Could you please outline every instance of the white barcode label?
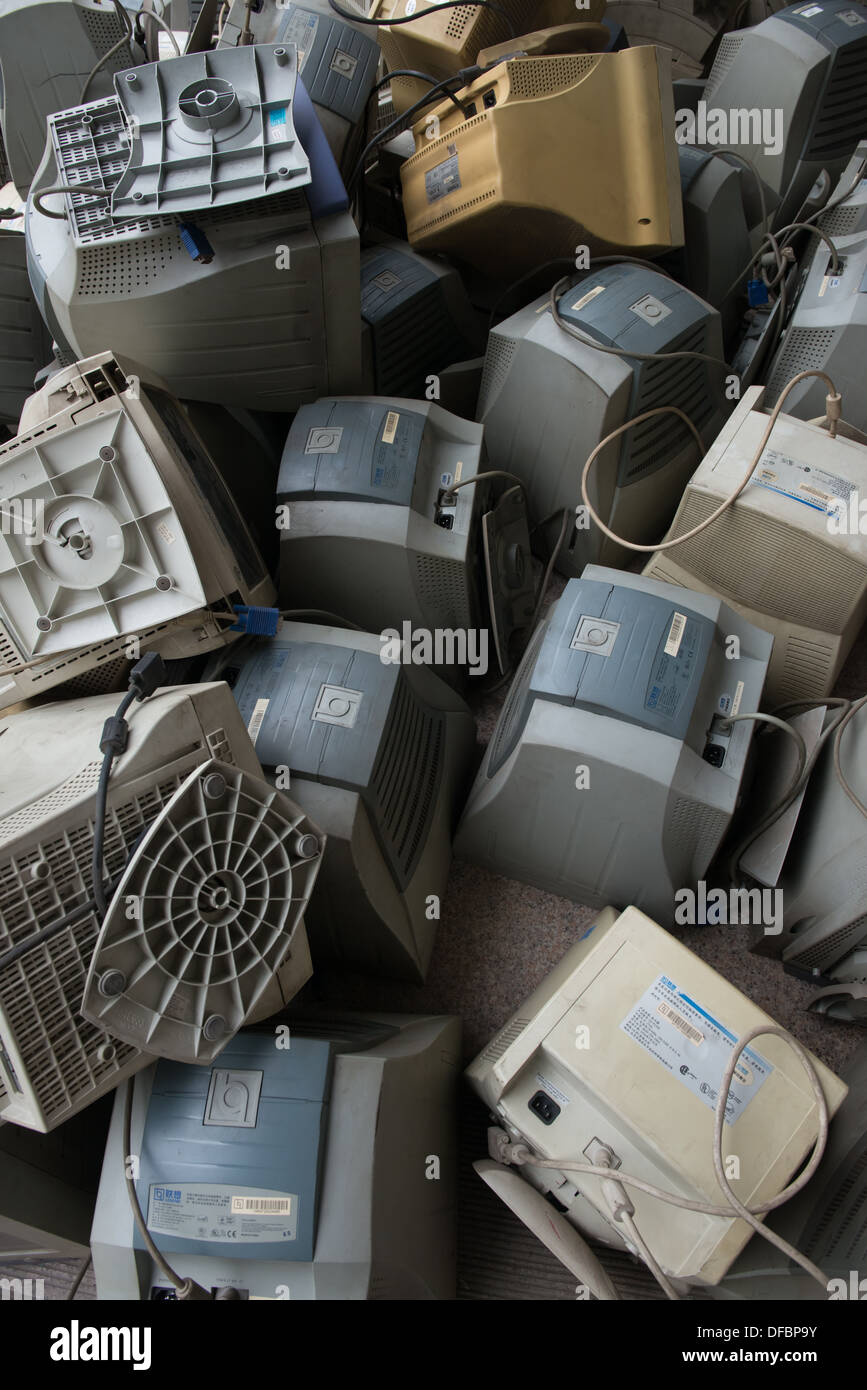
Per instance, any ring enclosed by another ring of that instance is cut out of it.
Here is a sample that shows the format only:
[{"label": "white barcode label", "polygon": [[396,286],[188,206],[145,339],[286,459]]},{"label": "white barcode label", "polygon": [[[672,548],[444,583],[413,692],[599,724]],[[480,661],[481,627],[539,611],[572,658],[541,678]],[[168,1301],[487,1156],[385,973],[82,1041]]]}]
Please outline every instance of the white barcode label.
[{"label": "white barcode label", "polygon": [[460,459],[456,464],[455,468],[454,479],[456,484],[460,482],[462,477],[463,463]]},{"label": "white barcode label", "polygon": [[232,1196],[231,1201],[231,1213],[277,1214],[284,1215],[291,1215],[292,1203],[291,1197],[279,1198]]},{"label": "white barcode label", "polygon": [[606,286],[602,285],[597,285],[592,289],[577,300],[571,307],[573,311],[577,311],[582,308],[605,290]]},{"label": "white barcode label", "polygon": [[670,1022],[686,1037],[695,1044],[700,1045],[704,1040],[703,1034],[670,1008],[667,1004],[661,1002],[658,1006],[658,1012]]},{"label": "white barcode label", "polygon": [[247,731],[253,745],[255,745],[270,702],[271,701],[267,698],[257,700]]},{"label": "white barcode label", "polygon": [[168,545],[174,544],[176,537],[165,522],[160,522],[157,527],[157,532]]},{"label": "white barcode label", "polygon": [[731,715],[737,715],[740,709],[745,686],[743,681],[738,681],[736,687],[732,704]]},{"label": "white barcode label", "polygon": [[398,412],[392,411],[388,411],[382,436],[382,442],[386,444],[392,444],[395,438],[400,417]]},{"label": "white barcode label", "polygon": [[687,620],[685,615],[675,612],[673,617],[664,649],[665,655],[676,657],[680,647]]}]

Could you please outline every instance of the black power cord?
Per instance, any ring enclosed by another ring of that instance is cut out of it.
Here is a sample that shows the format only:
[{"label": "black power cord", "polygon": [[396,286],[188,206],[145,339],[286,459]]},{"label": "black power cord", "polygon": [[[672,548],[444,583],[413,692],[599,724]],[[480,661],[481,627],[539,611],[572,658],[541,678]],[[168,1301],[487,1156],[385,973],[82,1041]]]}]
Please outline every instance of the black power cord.
[{"label": "black power cord", "polygon": [[466,112],[449,86],[456,82],[458,88],[465,86],[485,71],[480,67],[473,66],[440,81],[427,93],[375,135],[367,144],[359,157],[346,185],[347,191],[351,197],[364,171],[364,165],[370,154],[382,144],[387,142],[395,132],[411,123],[412,117],[424,107],[437,100],[440,94],[450,97],[466,116]]},{"label": "black power cord", "polygon": [[140,702],[152,695],[159,686],[165,683],[166,673],[162,658],[157,652],[149,652],[133,668],[129,677],[129,688],[114,715],[105,722],[100,741],[100,748],[103,758],[97,790],[91,863],[93,894],[100,920],[104,919],[107,909],[103,870],[105,824],[109,778],[114,761],[127,747],[129,727],[125,717],[127,711],[134,701]]}]

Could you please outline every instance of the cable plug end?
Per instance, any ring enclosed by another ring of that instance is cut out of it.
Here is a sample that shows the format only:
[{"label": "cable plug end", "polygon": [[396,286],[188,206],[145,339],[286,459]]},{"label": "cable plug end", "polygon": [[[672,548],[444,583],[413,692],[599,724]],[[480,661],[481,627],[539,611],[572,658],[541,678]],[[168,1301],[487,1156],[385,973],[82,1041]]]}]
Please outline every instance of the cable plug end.
[{"label": "cable plug end", "polygon": [[191,1278],[186,1278],[181,1286],[177,1287],[177,1299],[187,1301],[212,1301],[214,1296]]},{"label": "cable plug end", "polygon": [[837,433],[837,422],[841,420],[842,414],[842,397],[840,393],[829,393],[826,395],[825,406],[825,412],[828,422],[828,429],[832,438],[835,438]]},{"label": "cable plug end", "polygon": [[156,689],[165,683],[167,677],[165,665],[160,654],[156,652],[149,652],[137,662],[130,673],[129,680],[129,688],[136,691],[136,700],[142,701],[152,695]]}]

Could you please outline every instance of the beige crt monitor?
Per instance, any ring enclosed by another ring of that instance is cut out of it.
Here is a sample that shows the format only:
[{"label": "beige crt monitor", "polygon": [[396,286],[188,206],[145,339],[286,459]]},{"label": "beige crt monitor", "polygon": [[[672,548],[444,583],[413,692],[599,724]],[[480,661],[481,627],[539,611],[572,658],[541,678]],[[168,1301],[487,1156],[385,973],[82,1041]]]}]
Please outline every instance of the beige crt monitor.
[{"label": "beige crt monitor", "polygon": [[[380,23],[377,36],[387,70],[411,69],[442,80],[475,63],[480,50],[540,28],[599,20],[606,9],[605,0],[588,0],[587,8],[578,9],[572,0],[499,0],[495,9],[473,4],[442,9],[423,0],[373,0],[368,14],[371,19],[388,21],[419,13],[415,22],[392,26]],[[429,84],[416,78],[398,77],[390,84],[395,110],[400,113],[428,92]]]},{"label": "beige crt monitor", "polygon": [[[728,511],[693,539],[652,556],[643,573],[657,579],[720,596],[752,622],[775,635],[775,644],[765,688],[765,708],[789,701],[819,699],[829,693],[867,614],[867,526],[858,502],[867,498],[867,447],[841,437],[832,438],[826,429],[781,413],[748,485]],[[743,477],[767,427],[768,416],[763,407],[765,387],[750,387],[723,428],[688,485],[666,540],[680,536],[710,515]]]},{"label": "beige crt monitor", "polygon": [[[466,1070],[467,1078],[513,1143],[525,1144],[535,1156],[595,1164],[604,1146],[614,1152],[614,1167],[672,1193],[711,1205],[725,1205],[713,1167],[714,1108],[721,1080],[736,1040],[759,1025],[775,1026],[773,1020],[709,966],[637,909],[603,909],[593,924]],[[793,1048],[778,1036],[760,1036],[741,1054],[723,1126],[723,1155],[738,1157],[740,1178],[732,1184],[740,1200],[752,1207],[779,1194],[810,1152],[818,1133],[817,1105],[807,1075]],[[686,1211],[630,1186],[637,1229],[667,1275],[691,1283],[716,1285],[750,1238],[750,1227],[740,1219]],[[538,1191],[550,1194],[568,1221],[585,1235],[622,1249],[623,1229],[611,1215],[600,1178],[526,1163],[516,1170]],[[840,1107],[848,1087],[812,1056],[831,1114]]]},{"label": "beige crt monitor", "polygon": [[437,106],[414,126],[415,153],[400,168],[409,241],[418,250],[445,252],[494,276],[513,279],[555,257],[574,257],[577,246],[588,245],[591,255],[625,252],[645,256],[683,245],[683,221],[669,54],[663,49],[648,47],[594,55],[580,54],[513,59],[498,65],[461,92],[466,117],[449,101]]}]

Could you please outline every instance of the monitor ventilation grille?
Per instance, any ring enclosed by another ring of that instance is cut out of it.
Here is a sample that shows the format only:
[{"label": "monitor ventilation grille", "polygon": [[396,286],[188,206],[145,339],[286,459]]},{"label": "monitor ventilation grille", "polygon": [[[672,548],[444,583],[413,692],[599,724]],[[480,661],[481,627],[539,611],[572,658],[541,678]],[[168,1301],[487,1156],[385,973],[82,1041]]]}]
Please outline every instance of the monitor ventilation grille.
[{"label": "monitor ventilation grille", "polygon": [[442,224],[449,222],[469,209],[494,199],[497,194],[497,188],[491,188],[483,193],[465,201],[447,211],[436,216],[423,219],[416,225],[416,231],[420,233],[425,232]]},{"label": "monitor ventilation grille", "polygon": [[768,380],[766,404],[773,405],[788,381],[800,371],[821,368],[828,359],[840,334],[839,329],[810,329],[792,328],[787,335]]},{"label": "monitor ventilation grille", "polygon": [[131,662],[125,655],[105,662],[70,679],[58,694],[58,698],[79,698],[117,691],[124,682]]},{"label": "monitor ventilation grille", "polygon": [[98,760],[88,764],[72,777],[45,796],[28,804],[0,821],[0,844],[5,844],[27,830],[32,825],[50,817],[96,788],[101,764]]},{"label": "monitor ventilation grille", "polygon": [[[712,526],[677,548],[677,564],[722,597],[778,619],[829,633],[841,633],[864,591],[867,569],[862,561],[837,549],[823,531],[822,537],[766,513],[758,513],[737,502]],[[690,485],[671,534],[675,538],[703,521],[718,507],[720,498]],[[808,513],[809,524],[815,524],[813,513]]]},{"label": "monitor ventilation grille", "polygon": [[[645,363],[639,369],[637,398],[629,413],[637,416],[658,406],[675,404],[689,417],[701,433],[713,416],[718,394],[713,388],[706,365],[695,359],[679,358]],[[673,414],[668,413],[648,419],[626,434],[621,466],[624,476],[630,481],[665,464],[685,447],[691,444],[698,462],[698,447],[685,423]],[[675,341],[666,351],[707,351],[705,323],[701,323]]]},{"label": "monitor ventilation grille", "polygon": [[463,37],[467,28],[478,13],[478,7],[471,4],[457,7],[451,11],[446,30],[446,34],[449,39],[460,41]]},{"label": "monitor ventilation grille", "polygon": [[832,643],[817,637],[810,639],[792,635],[787,639],[783,669],[774,686],[781,702],[788,700],[820,699],[831,690],[835,653]]},{"label": "monitor ventilation grille", "polygon": [[481,1054],[483,1060],[494,1064],[503,1056],[505,1052],[520,1036],[531,1021],[521,1018],[515,1018],[495,1036]]},{"label": "monitor ventilation grille", "polygon": [[[47,1122],[52,1126],[87,1102],[95,1089],[116,1078],[140,1053],[107,1036],[103,1029],[84,1020],[79,1013],[87,972],[98,934],[97,918],[92,912],[0,972],[0,1017],[23,1062],[22,1084],[32,1088]],[[0,868],[0,953],[28,938],[40,927],[87,901],[91,892],[90,859],[92,827],[89,819],[53,839],[6,861]],[[123,868],[133,842],[173,794],[182,779],[175,776],[115,808],[109,807],[106,824],[105,859],[107,876],[114,877]],[[93,789],[100,765],[96,761],[39,804],[40,815],[62,809],[62,797],[71,801],[75,782],[79,792]],[[40,858],[47,862],[51,872],[47,879],[32,879],[29,869]],[[16,834],[34,819],[18,812]],[[108,1041],[111,1050],[98,1055]],[[57,796],[57,805],[45,805]]]},{"label": "monitor ventilation grille", "polygon": [[375,348],[376,390],[381,395],[419,399],[423,396],[427,375],[460,360],[468,351],[469,347],[450,315],[441,287],[438,282],[425,286],[390,312],[373,321],[372,328]]},{"label": "monitor ventilation grille", "polygon": [[516,349],[515,339],[493,332],[489,336],[481,383],[477,414],[479,419],[483,421],[486,411],[491,408],[508,377]]},{"label": "monitor ventilation grille", "polygon": [[719,46],[703,95],[704,99],[710,107],[715,92],[727,74],[739,51],[741,45],[746,37],[745,33],[724,35]]},{"label": "monitor ventilation grille", "polygon": [[489,779],[495,775],[499,768],[511,754],[523,728],[529,708],[529,693],[538,655],[541,649],[548,626],[544,621],[537,628],[529,642],[503,705],[501,713],[491,739],[488,756],[487,775]]},{"label": "monitor ventilation grille", "polygon": [[663,839],[689,858],[692,879],[701,878],[714,857],[725,834],[729,820],[728,814],[687,797],[676,797],[668,811]]},{"label": "monitor ventilation grille", "polygon": [[20,655],[9,637],[5,627],[0,621],[0,665],[4,669],[21,666],[24,662],[24,658]]},{"label": "monitor ventilation grille", "polygon": [[136,63],[127,44],[110,57],[106,56],[110,50],[122,37],[123,31],[115,13],[102,14],[76,5],[76,10],[96,56],[104,59],[99,70],[111,73],[122,71],[134,67]]},{"label": "monitor ventilation grille", "polygon": [[[819,220],[818,224],[827,235],[832,237],[850,234],[858,230],[859,220],[864,217],[866,209],[863,204],[852,206],[842,206],[823,215]],[[808,254],[809,258],[821,243],[814,238]]]},{"label": "monitor ventilation grille", "polygon": [[804,158],[809,161],[838,157],[849,158],[863,133],[863,117],[867,101],[867,39],[860,39],[837,51],[832,71],[822,100],[810,143]]},{"label": "monitor ventilation grille", "polygon": [[467,566],[460,561],[426,554],[417,554],[415,558],[416,582],[416,591],[422,608],[431,628],[470,628],[474,625],[472,608],[468,586]]},{"label": "monitor ventilation grille", "polygon": [[867,1212],[867,1136],[855,1143],[838,1170],[837,1184],[833,1192],[823,1194],[810,1227],[798,1241],[799,1248],[815,1262],[831,1265],[836,1269],[859,1269],[858,1258],[863,1258]]},{"label": "monitor ventilation grille", "polygon": [[570,88],[586,76],[598,65],[599,55],[566,55],[561,57],[549,57],[538,59],[517,59],[508,64],[510,97],[518,101],[547,96]]},{"label": "monitor ventilation grille", "polygon": [[785,960],[808,969],[823,969],[835,964],[852,948],[861,943],[867,934],[867,913],[852,921],[813,944],[799,951],[797,942],[785,951]]},{"label": "monitor ventilation grille", "polygon": [[177,234],[173,232],[114,244],[84,248],[80,257],[80,269],[77,295],[114,299],[135,296],[161,276],[180,248]]},{"label": "monitor ventilation grille", "polygon": [[424,162],[427,166],[432,152],[437,153],[441,148],[446,154],[448,145],[452,144],[458,134],[462,135],[471,128],[490,120],[490,113],[487,109],[480,113],[459,124],[456,128],[450,131],[434,140],[427,142],[424,148],[416,151],[406,162],[404,167],[410,169],[413,165]]},{"label": "monitor ventilation grille", "polygon": [[444,739],[443,717],[428,709],[417,698],[402,674],[398,682],[385,736],[372,775],[372,792],[376,805],[375,823],[401,889],[407,884],[425,844],[440,785]]}]

